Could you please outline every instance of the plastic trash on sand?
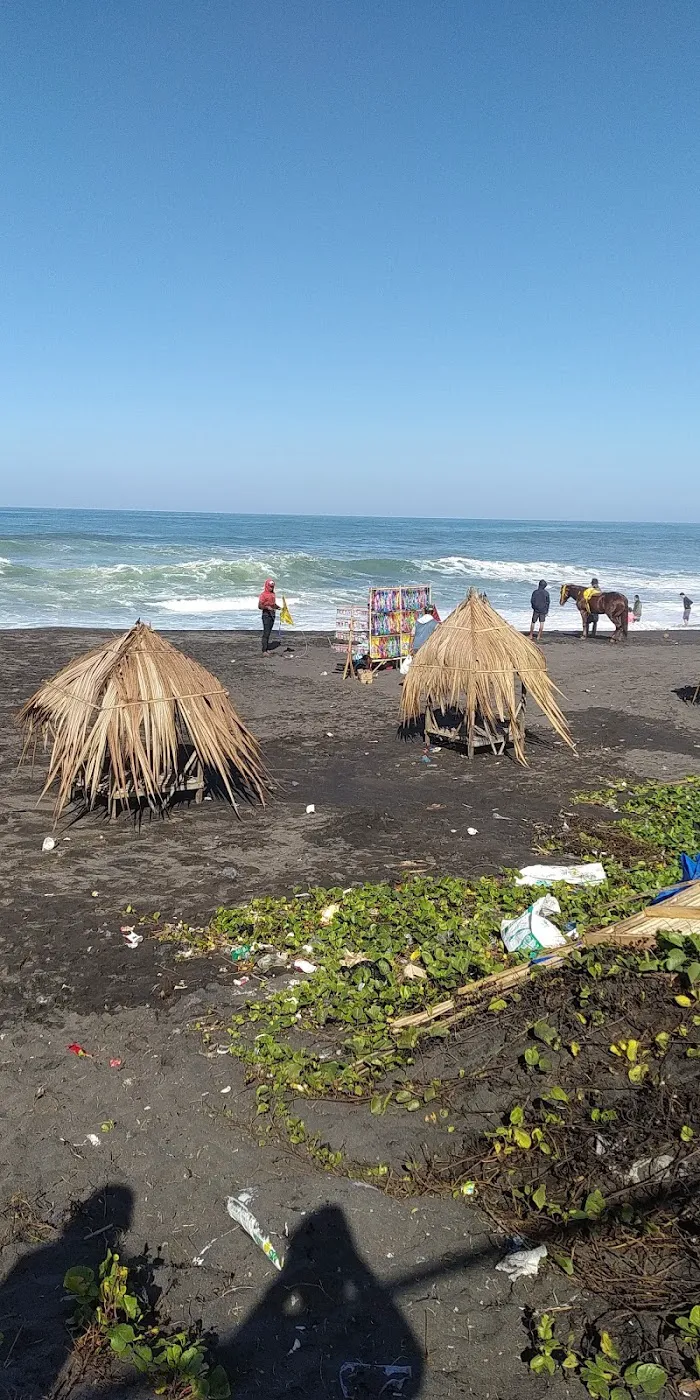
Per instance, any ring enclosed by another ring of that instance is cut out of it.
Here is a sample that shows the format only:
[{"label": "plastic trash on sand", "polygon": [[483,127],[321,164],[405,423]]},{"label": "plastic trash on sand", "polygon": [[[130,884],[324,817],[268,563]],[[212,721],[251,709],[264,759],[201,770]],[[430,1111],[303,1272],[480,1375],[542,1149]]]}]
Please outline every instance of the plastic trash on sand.
[{"label": "plastic trash on sand", "polygon": [[544,949],[555,949],[566,945],[568,941],[561,931],[549,920],[548,915],[561,912],[559,902],[554,896],[546,895],[537,900],[516,918],[502,921],[500,930],[503,943],[508,953],[521,952],[538,953]]},{"label": "plastic trash on sand", "polygon": [[607,878],[603,865],[599,862],[588,862],[580,865],[534,865],[521,868],[519,876],[515,881],[517,886],[534,885],[546,886],[559,882],[575,885],[591,885],[604,882]]},{"label": "plastic trash on sand", "polygon": [[534,1248],[515,1251],[509,1254],[496,1265],[496,1270],[506,1273],[510,1278],[512,1282],[524,1277],[537,1277],[540,1261],[546,1257],[548,1252],[546,1245],[541,1245]]},{"label": "plastic trash on sand", "polygon": [[684,882],[700,879],[700,851],[693,856],[685,852],[680,855],[682,878]]},{"label": "plastic trash on sand", "polygon": [[262,974],[278,972],[288,970],[289,964],[288,954],[275,951],[266,952],[256,958],[255,965],[256,971]]},{"label": "plastic trash on sand", "polygon": [[42,845],[42,852],[46,853],[52,851],[55,847],[56,843],[54,838],[51,835],[44,838]]},{"label": "plastic trash on sand", "polygon": [[252,954],[252,945],[248,943],[244,943],[231,948],[230,953],[230,957],[233,962],[245,961]]},{"label": "plastic trash on sand", "polygon": [[412,1366],[392,1364],[386,1365],[349,1361],[340,1366],[339,1379],[343,1400],[370,1400],[370,1396],[383,1400],[400,1400],[411,1393],[409,1389],[413,1375]]},{"label": "plastic trash on sand", "polygon": [[317,965],[306,959],[299,958],[295,959],[293,964],[294,968],[308,975],[314,974],[317,970]]},{"label": "plastic trash on sand", "polygon": [[[278,1270],[282,1270],[283,1265],[270,1239],[264,1233],[259,1223],[247,1206],[245,1200],[238,1197],[227,1197],[226,1206],[229,1216],[241,1226]],[[248,1197],[248,1192],[242,1194]]]},{"label": "plastic trash on sand", "polygon": [[672,1166],[674,1159],[674,1153],[667,1152],[655,1157],[640,1158],[635,1161],[623,1176],[623,1180],[626,1185],[639,1185],[646,1182],[661,1181],[668,1178],[668,1169]]},{"label": "plastic trash on sand", "polygon": [[202,1267],[205,1261],[205,1257],[208,1252],[218,1240],[221,1237],[216,1237],[206,1244],[198,1254],[193,1257],[192,1261],[192,1265],[196,1267]]}]

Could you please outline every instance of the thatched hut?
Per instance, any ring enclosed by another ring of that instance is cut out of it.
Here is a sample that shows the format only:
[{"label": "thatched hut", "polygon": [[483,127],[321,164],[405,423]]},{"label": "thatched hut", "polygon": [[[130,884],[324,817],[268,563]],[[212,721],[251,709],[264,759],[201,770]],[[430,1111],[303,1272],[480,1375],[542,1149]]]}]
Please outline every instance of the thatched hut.
[{"label": "thatched hut", "polygon": [[[476,748],[487,746],[501,754],[507,742],[512,742],[517,760],[525,764],[524,695],[532,696],[559,736],[574,749],[569,727],[557,701],[558,691],[548,674],[542,652],[495,611],[485,598],[472,589],[466,599],[435,629],[417,653],[404,680],[400,714],[404,729],[413,725],[425,710],[426,735],[466,743],[470,758]],[[516,683],[520,682],[520,696],[516,695]]]},{"label": "thatched hut", "polygon": [[121,806],[145,802],[153,809],[164,810],[178,793],[191,792],[200,802],[209,786],[225,792],[237,811],[236,794],[265,803],[266,776],[257,742],[238,716],[219,680],[141,621],[127,633],[72,661],[51,680],[44,682],[22,709],[18,718],[26,731],[22,758],[35,751],[39,737],[52,744],[48,773],[42,796],[57,784],[56,821],[68,803],[80,799],[88,810],[104,800],[113,817]]}]

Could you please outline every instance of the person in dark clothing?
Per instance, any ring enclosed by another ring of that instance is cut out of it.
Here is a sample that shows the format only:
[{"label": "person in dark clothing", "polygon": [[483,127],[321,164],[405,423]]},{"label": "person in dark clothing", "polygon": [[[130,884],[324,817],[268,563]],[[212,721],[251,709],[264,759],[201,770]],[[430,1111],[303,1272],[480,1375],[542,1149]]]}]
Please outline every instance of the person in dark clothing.
[{"label": "person in dark clothing", "polygon": [[534,627],[539,623],[539,630],[537,640],[541,639],[543,632],[544,624],[550,608],[550,596],[546,579],[540,579],[538,586],[533,592],[531,598],[532,617],[529,638],[534,641]]},{"label": "person in dark clothing", "polygon": [[263,590],[259,596],[258,607],[262,615],[262,654],[266,655],[269,651],[270,638],[274,624],[276,612],[280,609],[275,594],[275,581],[267,579]]},{"label": "person in dark clothing", "polygon": [[689,598],[686,594],[682,593],[681,594],[683,605],[683,623],[688,626],[690,619],[690,614],[693,604],[693,600]]},{"label": "person in dark clothing", "polygon": [[[599,617],[598,613],[590,613],[589,616],[588,632],[589,636],[595,636],[597,633],[597,629]],[[597,577],[591,577],[590,587],[600,591],[599,581]]]}]

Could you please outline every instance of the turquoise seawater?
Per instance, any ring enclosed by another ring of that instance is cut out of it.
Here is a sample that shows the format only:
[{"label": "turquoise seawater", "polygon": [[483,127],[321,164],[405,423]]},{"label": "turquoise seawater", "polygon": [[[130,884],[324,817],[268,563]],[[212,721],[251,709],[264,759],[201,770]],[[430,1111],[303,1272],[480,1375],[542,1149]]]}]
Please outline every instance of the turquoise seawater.
[{"label": "turquoise seawater", "polygon": [[6,627],[57,626],[128,627],[138,616],[162,629],[258,627],[257,596],[267,575],[275,578],[300,628],[332,628],[337,605],[365,601],[369,584],[429,583],[442,614],[450,610],[473,585],[486,592],[495,607],[517,626],[529,622],[529,595],[540,577],[546,577],[552,591],[552,626],[576,629],[578,619],[572,605],[560,612],[556,594],[563,579],[587,583],[595,573],[603,586],[642,596],[644,629],[681,626],[680,590],[695,598],[700,620],[700,525],[443,520],[86,511],[45,511],[0,509],[0,625]]}]

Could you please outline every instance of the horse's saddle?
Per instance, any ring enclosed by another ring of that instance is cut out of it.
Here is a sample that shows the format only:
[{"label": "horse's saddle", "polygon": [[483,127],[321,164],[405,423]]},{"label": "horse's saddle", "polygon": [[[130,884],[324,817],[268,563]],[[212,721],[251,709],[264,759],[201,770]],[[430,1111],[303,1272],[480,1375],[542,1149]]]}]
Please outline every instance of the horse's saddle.
[{"label": "horse's saddle", "polygon": [[590,611],[590,603],[592,598],[595,597],[601,596],[601,590],[594,588],[588,588],[583,590],[582,597],[583,602],[587,611]]}]

